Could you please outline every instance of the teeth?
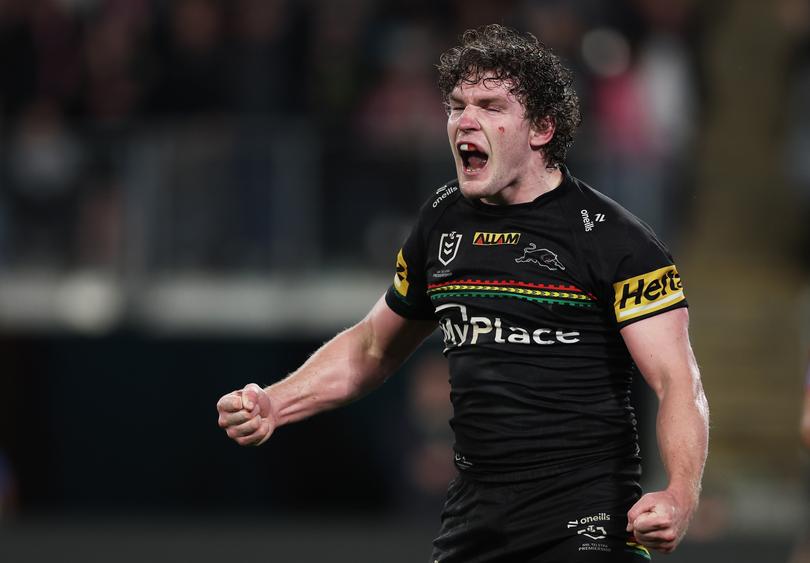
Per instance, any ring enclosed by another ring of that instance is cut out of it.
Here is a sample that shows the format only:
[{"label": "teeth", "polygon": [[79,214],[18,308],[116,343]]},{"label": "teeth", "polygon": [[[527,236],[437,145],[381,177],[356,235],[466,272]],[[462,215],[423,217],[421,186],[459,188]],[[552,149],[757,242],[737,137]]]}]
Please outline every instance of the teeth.
[{"label": "teeth", "polygon": [[459,145],[459,150],[464,151],[470,151],[469,146],[467,143],[463,143]]}]

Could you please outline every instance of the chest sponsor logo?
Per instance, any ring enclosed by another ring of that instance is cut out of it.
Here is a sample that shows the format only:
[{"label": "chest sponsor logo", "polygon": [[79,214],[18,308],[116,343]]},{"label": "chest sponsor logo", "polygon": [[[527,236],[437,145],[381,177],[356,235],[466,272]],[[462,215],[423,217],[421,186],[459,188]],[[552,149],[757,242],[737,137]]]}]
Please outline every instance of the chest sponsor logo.
[{"label": "chest sponsor logo", "polygon": [[614,284],[615,301],[614,306],[617,321],[622,322],[662,309],[685,299],[683,288],[679,273],[673,264]]},{"label": "chest sponsor logo", "polygon": [[396,261],[396,273],[394,279],[394,286],[396,290],[401,296],[406,297],[408,292],[409,285],[408,276],[408,265],[404,258],[402,249],[400,249]]},{"label": "chest sponsor logo", "polygon": [[478,246],[514,245],[516,245],[520,239],[521,233],[502,233],[480,232],[475,232],[473,239],[473,245]]},{"label": "chest sponsor logo", "polygon": [[465,345],[476,345],[480,343],[493,342],[499,344],[548,345],[567,344],[574,344],[580,341],[580,333],[572,330],[541,327],[531,329],[508,325],[500,317],[470,316],[465,305],[454,303],[448,303],[435,308],[436,313],[441,313],[440,327],[444,337],[445,351]]},{"label": "chest sponsor logo", "polygon": [[518,263],[533,263],[553,271],[558,270],[565,270],[565,266],[560,261],[557,254],[546,248],[538,248],[534,243],[530,243],[528,247],[524,248],[522,256],[514,260]]},{"label": "chest sponsor logo", "polygon": [[455,258],[459,249],[462,236],[454,231],[452,232],[442,234],[439,243],[439,252],[438,257],[439,261],[445,266],[449,265]]}]

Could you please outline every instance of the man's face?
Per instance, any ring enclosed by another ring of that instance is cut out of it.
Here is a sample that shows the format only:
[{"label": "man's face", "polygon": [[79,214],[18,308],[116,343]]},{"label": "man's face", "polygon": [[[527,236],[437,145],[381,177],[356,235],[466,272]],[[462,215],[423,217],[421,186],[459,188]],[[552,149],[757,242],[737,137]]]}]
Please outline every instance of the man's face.
[{"label": "man's face", "polygon": [[521,188],[530,178],[538,156],[530,144],[532,129],[529,121],[525,116],[525,108],[509,91],[510,83],[482,80],[472,85],[461,82],[449,95],[448,135],[455,162],[460,187],[464,196],[473,199],[485,199],[491,203],[501,203],[507,199],[507,188]]}]

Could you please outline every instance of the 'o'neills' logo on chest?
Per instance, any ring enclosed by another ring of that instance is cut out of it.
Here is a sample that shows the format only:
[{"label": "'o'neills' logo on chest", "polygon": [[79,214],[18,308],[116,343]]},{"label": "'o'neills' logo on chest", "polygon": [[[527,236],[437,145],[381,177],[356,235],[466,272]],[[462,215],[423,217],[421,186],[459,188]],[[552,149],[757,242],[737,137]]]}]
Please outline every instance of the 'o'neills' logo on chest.
[{"label": "'o'neills' logo on chest", "polygon": [[515,259],[515,262],[520,263],[530,262],[551,270],[565,270],[565,266],[559,261],[557,254],[545,248],[538,248],[534,243],[530,243],[524,250],[523,256]]},{"label": "'o'neills' logo on chest", "polygon": [[516,232],[508,233],[475,232],[473,239],[473,245],[478,246],[512,245],[518,244],[521,234]]}]

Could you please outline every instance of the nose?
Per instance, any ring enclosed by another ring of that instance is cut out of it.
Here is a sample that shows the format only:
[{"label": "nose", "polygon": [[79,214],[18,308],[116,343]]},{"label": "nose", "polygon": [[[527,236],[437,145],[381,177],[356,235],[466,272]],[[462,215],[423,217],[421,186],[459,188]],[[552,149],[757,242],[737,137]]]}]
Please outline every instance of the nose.
[{"label": "nose", "polygon": [[467,105],[461,115],[459,119],[458,125],[461,130],[475,130],[481,127],[477,119],[474,106],[470,105]]}]

